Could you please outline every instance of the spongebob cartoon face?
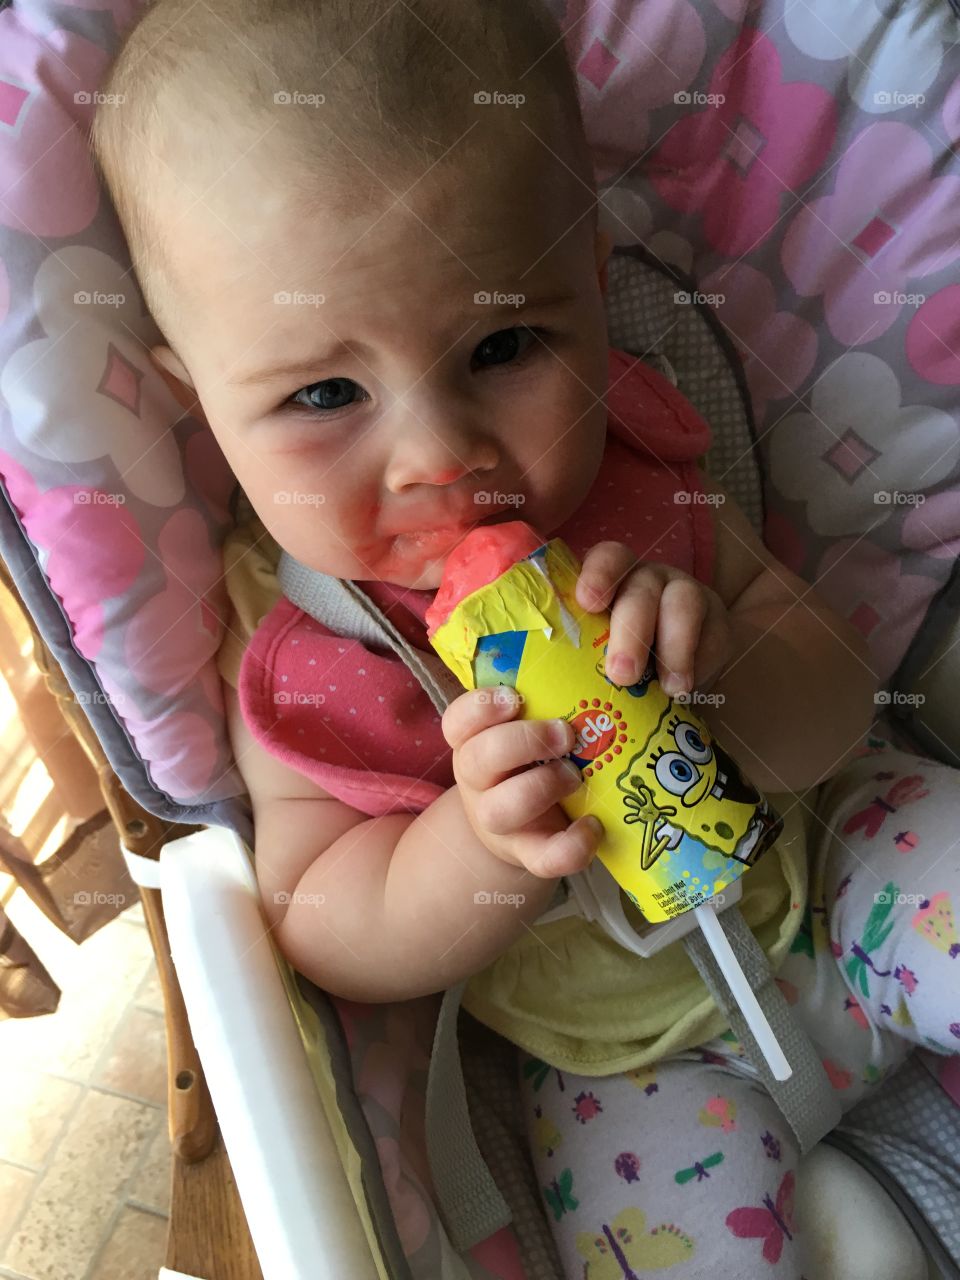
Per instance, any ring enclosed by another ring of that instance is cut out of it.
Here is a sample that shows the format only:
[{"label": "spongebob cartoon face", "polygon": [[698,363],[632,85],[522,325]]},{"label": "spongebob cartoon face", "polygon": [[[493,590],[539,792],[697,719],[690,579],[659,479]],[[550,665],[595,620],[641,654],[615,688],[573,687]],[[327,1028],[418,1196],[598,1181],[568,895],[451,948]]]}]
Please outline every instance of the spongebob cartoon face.
[{"label": "spongebob cartoon face", "polygon": [[766,825],[757,811],[763,797],[741,774],[732,759],[716,745],[705,726],[699,723],[682,706],[668,705],[642,748],[632,756],[616,785],[625,792],[626,822],[643,822],[645,826],[640,865],[647,870],[666,848],[678,844],[683,831],[723,856],[751,864]]}]

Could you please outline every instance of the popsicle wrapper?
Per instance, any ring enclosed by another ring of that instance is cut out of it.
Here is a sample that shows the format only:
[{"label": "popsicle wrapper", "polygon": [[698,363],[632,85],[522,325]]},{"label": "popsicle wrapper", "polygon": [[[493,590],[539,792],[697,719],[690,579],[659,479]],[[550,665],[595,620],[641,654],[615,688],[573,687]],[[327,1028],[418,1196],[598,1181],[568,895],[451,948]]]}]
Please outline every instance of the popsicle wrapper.
[{"label": "popsicle wrapper", "polygon": [[648,921],[665,922],[715,897],[756,862],[782,832],[782,821],[719,745],[689,704],[669,698],[657,682],[653,661],[635,685],[619,687],[604,676],[610,614],[583,612],[574,597],[581,566],[561,538],[552,540],[461,601],[430,639],[434,649],[467,689],[509,684],[523,696],[523,718],[563,718],[573,725],[577,739],[569,757],[580,767],[583,786],[560,804],[571,820],[589,812],[601,819],[605,832],[597,855]]}]

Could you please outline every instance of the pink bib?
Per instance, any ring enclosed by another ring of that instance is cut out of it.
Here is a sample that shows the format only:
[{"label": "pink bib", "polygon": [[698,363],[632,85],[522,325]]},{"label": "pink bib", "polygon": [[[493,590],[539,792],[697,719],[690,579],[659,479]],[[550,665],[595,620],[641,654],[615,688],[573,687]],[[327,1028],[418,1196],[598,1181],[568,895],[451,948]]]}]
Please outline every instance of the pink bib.
[{"label": "pink bib", "polygon": [[[421,812],[453,784],[452,753],[441,732],[439,715],[416,679],[397,655],[333,633],[283,597],[259,625],[241,661],[238,691],[242,715],[256,739],[271,754],[353,808],[373,817],[398,812]],[[597,541],[612,540],[627,543],[641,560],[668,563],[709,585],[713,574],[714,538],[711,507],[701,502],[675,502],[675,494],[704,492],[696,462],[709,449],[710,429],[689,402],[661,375],[628,354],[611,349],[607,442],[599,473],[583,505],[552,536],[561,537],[580,559]],[[357,584],[414,646],[431,653],[423,617],[435,594],[380,582]]]}]

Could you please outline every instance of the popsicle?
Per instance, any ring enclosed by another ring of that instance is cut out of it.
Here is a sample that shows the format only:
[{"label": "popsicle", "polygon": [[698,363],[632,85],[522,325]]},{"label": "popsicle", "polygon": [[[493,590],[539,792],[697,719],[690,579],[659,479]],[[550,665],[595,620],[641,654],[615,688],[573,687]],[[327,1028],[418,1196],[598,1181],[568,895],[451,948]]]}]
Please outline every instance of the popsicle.
[{"label": "popsicle", "polygon": [[572,724],[577,738],[569,757],[581,771],[583,786],[560,804],[572,819],[593,812],[605,826],[598,857],[647,920],[660,923],[692,910],[776,1079],[787,1079],[792,1072],[716,918],[718,895],[754,863],[782,831],[782,822],[686,703],[675,702],[661,689],[652,657],[639,682],[619,687],[606,676],[604,663],[611,616],[583,611],[574,596],[580,565],[562,539],[547,540],[522,521],[474,528],[448,556],[441,585],[426,617],[431,644],[466,689],[506,684],[523,694],[523,716],[538,719],[561,717]]}]

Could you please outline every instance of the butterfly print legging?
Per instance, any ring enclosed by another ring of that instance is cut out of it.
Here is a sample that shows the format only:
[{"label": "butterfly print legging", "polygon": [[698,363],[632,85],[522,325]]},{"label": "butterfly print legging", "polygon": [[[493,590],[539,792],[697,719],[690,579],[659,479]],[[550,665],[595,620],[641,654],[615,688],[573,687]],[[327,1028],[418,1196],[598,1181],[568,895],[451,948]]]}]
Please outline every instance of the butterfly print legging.
[{"label": "butterfly print legging", "polygon": [[[613,1076],[591,1078],[563,1073],[520,1052],[520,1086],[534,1166],[566,1276],[580,1280],[625,1280],[667,1270],[672,1280],[756,1280],[815,1280],[793,1203],[800,1157],[792,1134],[731,1032],[718,1039],[654,1065]],[[881,1085],[917,1047],[944,1055],[960,1053],[960,937],[953,904],[960,905],[960,772],[872,740],[870,750],[818,789],[810,857],[811,889],[803,926],[776,979],[816,1047],[845,1110]]]}]

